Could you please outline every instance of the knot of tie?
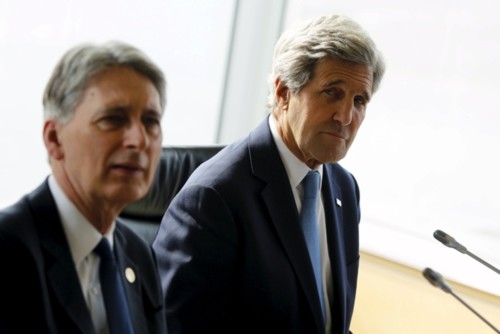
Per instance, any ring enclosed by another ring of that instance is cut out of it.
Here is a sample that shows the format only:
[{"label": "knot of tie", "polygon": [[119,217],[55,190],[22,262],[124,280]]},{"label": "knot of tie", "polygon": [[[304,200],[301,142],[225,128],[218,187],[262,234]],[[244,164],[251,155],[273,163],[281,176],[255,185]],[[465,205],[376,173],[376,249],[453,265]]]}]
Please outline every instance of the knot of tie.
[{"label": "knot of tie", "polygon": [[311,171],[307,173],[302,182],[304,190],[304,198],[316,198],[319,190],[320,180],[320,176],[318,172],[316,171]]},{"label": "knot of tie", "polygon": [[101,261],[106,260],[114,260],[114,256],[112,252],[110,244],[107,238],[103,237],[96,247],[95,251],[99,256],[101,259]]}]

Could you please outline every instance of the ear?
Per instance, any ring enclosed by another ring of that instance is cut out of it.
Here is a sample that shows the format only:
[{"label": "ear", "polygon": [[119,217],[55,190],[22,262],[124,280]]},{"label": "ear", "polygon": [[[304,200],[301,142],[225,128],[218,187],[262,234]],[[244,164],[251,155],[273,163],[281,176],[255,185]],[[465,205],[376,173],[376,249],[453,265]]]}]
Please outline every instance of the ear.
[{"label": "ear", "polygon": [[279,109],[287,109],[288,107],[290,92],[288,88],[284,82],[282,81],[280,77],[276,77],[274,83],[274,87],[276,103]]},{"label": "ear", "polygon": [[61,125],[56,121],[51,119],[45,121],[43,129],[43,137],[45,146],[47,150],[48,154],[52,159],[61,160],[64,156],[64,151],[62,146],[59,140]]}]

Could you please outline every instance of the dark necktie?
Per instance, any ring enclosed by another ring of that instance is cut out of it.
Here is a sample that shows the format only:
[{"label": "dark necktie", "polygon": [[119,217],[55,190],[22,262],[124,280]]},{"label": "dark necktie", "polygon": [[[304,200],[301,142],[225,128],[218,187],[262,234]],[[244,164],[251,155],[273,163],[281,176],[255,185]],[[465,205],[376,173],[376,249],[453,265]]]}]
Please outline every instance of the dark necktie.
[{"label": "dark necktie", "polygon": [[310,171],[303,180],[302,182],[304,193],[300,218],[301,226],[304,234],[316,281],[316,285],[322,310],[323,321],[325,319],[325,304],[323,295],[322,274],[321,265],[320,242],[318,227],[317,204],[320,182],[320,174],[316,171]]},{"label": "dark necktie", "polygon": [[107,239],[103,237],[95,249],[101,260],[99,271],[101,286],[106,312],[109,331],[112,334],[132,334],[133,332],[128,306],[122,281],[118,270],[113,252]]}]

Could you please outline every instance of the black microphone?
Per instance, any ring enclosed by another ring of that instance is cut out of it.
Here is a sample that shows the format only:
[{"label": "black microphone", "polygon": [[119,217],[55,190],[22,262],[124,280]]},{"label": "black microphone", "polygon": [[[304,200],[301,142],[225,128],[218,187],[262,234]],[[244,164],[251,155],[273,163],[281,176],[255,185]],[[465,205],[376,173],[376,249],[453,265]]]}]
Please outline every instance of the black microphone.
[{"label": "black microphone", "polygon": [[429,268],[426,268],[423,272],[424,277],[429,281],[432,285],[441,289],[445,292],[448,293],[452,292],[452,290],[450,286],[446,284],[441,274],[438,273]]},{"label": "black microphone", "polygon": [[436,230],[433,234],[435,238],[446,246],[455,249],[464,254],[466,254],[495,272],[500,275],[500,270],[489,263],[485,261],[469,251],[468,251],[466,247],[462,245],[458,242],[452,237],[446,233],[440,230]]},{"label": "black microphone", "polygon": [[484,322],[493,329],[496,333],[500,334],[500,331],[492,324],[476,311],[457,295],[453,291],[449,285],[443,279],[442,275],[429,268],[425,268],[423,272],[423,276],[434,286],[439,288],[445,292],[450,294],[454,297],[483,321]]}]

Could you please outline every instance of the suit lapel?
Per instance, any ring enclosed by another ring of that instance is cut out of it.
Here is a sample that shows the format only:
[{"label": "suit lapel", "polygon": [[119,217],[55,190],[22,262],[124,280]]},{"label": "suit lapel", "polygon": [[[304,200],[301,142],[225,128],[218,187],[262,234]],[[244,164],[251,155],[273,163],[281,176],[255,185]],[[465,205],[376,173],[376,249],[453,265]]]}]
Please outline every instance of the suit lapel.
[{"label": "suit lapel", "polygon": [[140,272],[137,265],[131,258],[127,256],[129,248],[127,241],[121,230],[122,227],[117,222],[114,234],[114,251],[118,264],[120,276],[121,276],[127,299],[129,311],[132,318],[132,322],[135,332],[140,333],[145,333],[149,329],[145,326],[144,319],[140,317],[144,313],[141,292],[141,281]]},{"label": "suit lapel", "polygon": [[266,120],[249,135],[249,152],[253,172],[255,176],[264,181],[266,185],[262,193],[262,197],[266,205],[279,239],[304,291],[319,329],[322,327],[321,307],[315,284],[315,279],[306,244],[300,226],[299,216],[285,168],[273,139]]},{"label": "suit lapel", "polygon": [[[56,207],[55,202],[50,192],[47,181],[43,185],[36,190],[29,198],[32,206],[35,225],[39,233],[45,265],[46,274],[49,287],[53,290],[54,294],[61,305],[60,309],[65,311],[82,333],[94,333],[94,329],[82,292],[79,281],[69,248]],[[59,315],[55,314],[54,315],[56,322]]]}]

